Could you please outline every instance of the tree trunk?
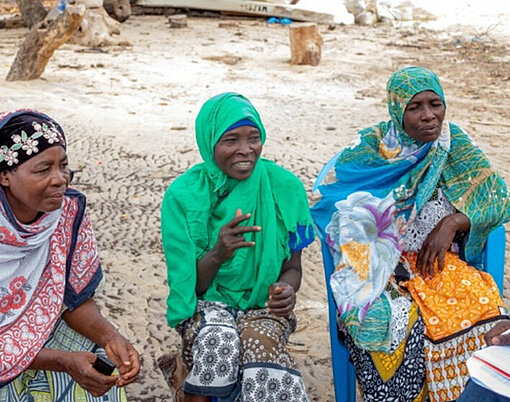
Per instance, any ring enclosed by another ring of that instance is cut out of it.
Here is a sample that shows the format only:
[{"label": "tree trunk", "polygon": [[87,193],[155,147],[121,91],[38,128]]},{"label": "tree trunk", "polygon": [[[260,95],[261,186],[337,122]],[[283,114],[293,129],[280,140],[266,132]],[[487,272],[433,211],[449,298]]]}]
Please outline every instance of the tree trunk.
[{"label": "tree trunk", "polygon": [[16,0],[20,13],[28,28],[31,28],[43,20],[47,16],[47,11],[43,5],[40,0]]},{"label": "tree trunk", "polygon": [[291,55],[291,64],[302,64],[315,66],[319,64],[321,57],[322,38],[318,31],[316,23],[301,23],[299,24],[292,24],[289,28]]},{"label": "tree trunk", "polygon": [[27,35],[19,50],[8,74],[6,79],[9,81],[20,80],[28,80],[38,78],[42,75],[47,64],[56,49],[70,39],[79,27],[85,15],[85,8],[81,5],[68,5],[63,13],[53,20],[46,19],[33,28]]}]

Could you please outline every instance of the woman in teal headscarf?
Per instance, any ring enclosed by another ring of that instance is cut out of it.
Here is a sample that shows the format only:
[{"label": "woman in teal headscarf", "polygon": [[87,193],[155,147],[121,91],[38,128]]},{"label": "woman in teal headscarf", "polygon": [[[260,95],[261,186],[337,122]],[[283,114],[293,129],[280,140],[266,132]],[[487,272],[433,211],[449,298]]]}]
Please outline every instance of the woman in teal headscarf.
[{"label": "woman in teal headscarf", "polygon": [[161,214],[162,236],[168,271],[169,294],[167,316],[170,326],[175,327],[183,339],[182,359],[189,373],[182,388],[188,400],[209,400],[214,397],[221,401],[248,400],[264,401],[279,395],[286,400],[307,401],[306,391],[299,373],[286,349],[287,339],[297,326],[294,314],[295,294],[301,282],[301,250],[313,241],[314,235],[306,196],[302,184],[294,175],[270,161],[259,158],[267,134],[257,111],[245,97],[234,93],[224,93],[210,99],[202,107],[196,120],[196,141],[204,162],[194,166],[174,181],[165,194]]},{"label": "woman in teal headscarf", "polygon": [[408,67],[394,73],[387,84],[389,120],[360,131],[359,138],[334,157],[322,170],[315,186],[322,196],[311,210],[321,238],[328,245],[324,263],[335,269],[330,279],[330,285],[338,306],[340,326],[347,335],[345,341],[357,371],[357,376],[367,401],[420,401],[429,396],[432,401],[456,400],[462,390],[468,377],[465,361],[483,342],[483,334],[506,312],[494,281],[491,276],[468,265],[459,258],[458,242],[462,243],[467,263],[481,267],[480,256],[490,231],[508,219],[510,203],[506,186],[500,176],[492,170],[486,157],[461,128],[445,120],[446,103],[439,79],[432,71],[419,67]]}]

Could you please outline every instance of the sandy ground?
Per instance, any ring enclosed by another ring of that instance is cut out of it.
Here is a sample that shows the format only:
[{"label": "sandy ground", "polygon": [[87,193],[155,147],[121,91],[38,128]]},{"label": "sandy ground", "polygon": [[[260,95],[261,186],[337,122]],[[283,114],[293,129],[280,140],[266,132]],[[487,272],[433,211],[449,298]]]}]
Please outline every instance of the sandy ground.
[{"label": "sandy ground", "polygon": [[[98,297],[104,312],[136,346],[143,360],[143,369],[139,381],[127,389],[132,401],[168,401],[172,399],[154,360],[162,353],[176,349],[179,341],[176,333],[168,328],[165,318],[166,270],[160,243],[159,210],[163,193],[172,180],[199,160],[194,139],[194,119],[202,103],[212,95],[229,90],[241,92],[251,99],[262,115],[269,137],[264,149],[264,156],[275,160],[298,175],[308,190],[323,163],[354,136],[358,129],[385,119],[385,84],[391,73],[402,66],[416,64],[431,68],[441,77],[448,102],[448,118],[464,127],[484,149],[506,180],[510,183],[510,155],[506,147],[510,125],[510,76],[508,43],[505,38],[494,39],[490,31],[474,36],[469,27],[432,31],[413,25],[394,27],[319,27],[324,38],[323,59],[318,67],[290,66],[287,27],[267,25],[263,20],[243,19],[190,18],[188,29],[170,30],[164,16],[134,16],[122,25],[121,39],[132,45],[93,49],[66,44],[55,53],[41,79],[29,82],[0,82],[0,110],[31,106],[54,116],[64,127],[69,138],[70,164],[77,174],[73,185],[87,195],[90,214],[100,247],[107,282],[105,292]],[[296,310],[299,322],[298,330],[291,338],[290,346],[304,377],[312,401],[333,401],[324,278],[317,241],[303,254],[304,276]],[[0,77],[5,77],[26,30],[0,30]],[[219,28],[218,23],[233,21],[229,28]]]}]

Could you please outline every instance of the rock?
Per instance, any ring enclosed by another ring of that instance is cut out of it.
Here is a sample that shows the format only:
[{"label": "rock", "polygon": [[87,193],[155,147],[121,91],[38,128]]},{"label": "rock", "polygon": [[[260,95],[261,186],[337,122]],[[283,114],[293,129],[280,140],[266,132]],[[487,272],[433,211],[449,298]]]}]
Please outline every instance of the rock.
[{"label": "rock", "polygon": [[183,28],[187,27],[187,16],[184,14],[177,14],[175,15],[171,15],[168,17],[169,23],[171,28]]},{"label": "rock", "polygon": [[104,0],[103,6],[109,15],[116,20],[120,22],[124,22],[130,17],[131,13],[131,6],[129,0]]},{"label": "rock", "polygon": [[367,26],[374,25],[377,21],[377,17],[374,13],[369,11],[365,11],[355,16],[355,22],[361,25],[365,25]]},{"label": "rock", "polygon": [[70,42],[76,44],[84,46],[106,46],[115,44],[116,40],[111,36],[120,34],[120,23],[109,16],[104,8],[97,8],[87,9],[85,16],[80,26],[73,37]]}]

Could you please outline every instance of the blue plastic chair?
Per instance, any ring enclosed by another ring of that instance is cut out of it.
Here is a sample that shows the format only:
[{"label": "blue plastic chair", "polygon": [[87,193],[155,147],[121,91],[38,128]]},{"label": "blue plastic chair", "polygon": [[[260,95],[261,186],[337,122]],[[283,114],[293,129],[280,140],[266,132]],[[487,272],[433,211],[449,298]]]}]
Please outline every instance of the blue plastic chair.
[{"label": "blue plastic chair", "polygon": [[[329,319],[329,325],[331,344],[332,364],[335,394],[335,398],[337,402],[356,402],[356,379],[354,366],[349,359],[349,352],[343,342],[339,339],[336,318],[337,308],[329,284],[329,277],[333,272],[334,268],[333,264],[324,261],[328,301]],[[505,246],[505,227],[499,226],[490,233],[482,256],[482,261],[484,270],[492,275],[501,293],[503,295],[504,272]],[[321,240],[321,244],[323,255],[328,252],[326,243]]]}]

